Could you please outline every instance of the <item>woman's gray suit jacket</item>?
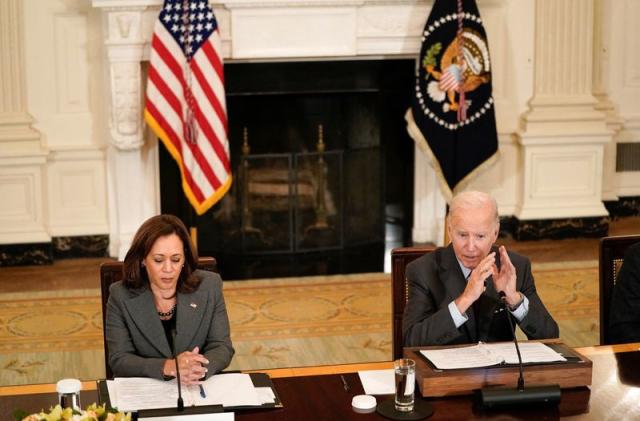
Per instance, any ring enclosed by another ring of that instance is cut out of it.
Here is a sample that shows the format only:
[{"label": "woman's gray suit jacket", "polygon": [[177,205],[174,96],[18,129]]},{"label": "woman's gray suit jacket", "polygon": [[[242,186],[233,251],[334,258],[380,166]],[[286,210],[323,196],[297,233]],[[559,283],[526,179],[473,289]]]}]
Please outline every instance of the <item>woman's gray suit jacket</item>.
[{"label": "woman's gray suit jacket", "polygon": [[[127,289],[121,281],[112,284],[106,312],[106,335],[109,351],[109,364],[115,376],[122,377],[146,377],[162,379],[164,361],[174,357],[155,306],[152,291],[147,287],[136,289]],[[201,279],[198,289],[192,293],[177,293],[175,350],[177,355],[198,346],[201,352],[209,361],[207,377],[227,367],[234,353],[230,338],[230,331],[228,318],[222,291],[222,281],[218,274],[206,271],[197,270],[193,273]]]}]

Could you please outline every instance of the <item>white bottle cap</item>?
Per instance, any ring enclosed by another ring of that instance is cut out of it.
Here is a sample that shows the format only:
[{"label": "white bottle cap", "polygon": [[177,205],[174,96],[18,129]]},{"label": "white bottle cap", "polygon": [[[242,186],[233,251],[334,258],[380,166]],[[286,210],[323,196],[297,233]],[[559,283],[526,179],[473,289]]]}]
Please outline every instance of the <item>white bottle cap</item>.
[{"label": "white bottle cap", "polygon": [[56,387],[56,391],[61,394],[76,393],[80,392],[82,385],[80,381],[81,380],[69,378],[67,379],[63,379],[57,382]]},{"label": "white bottle cap", "polygon": [[355,412],[360,413],[369,413],[375,411],[377,403],[375,397],[370,395],[357,395],[352,398],[352,407]]}]

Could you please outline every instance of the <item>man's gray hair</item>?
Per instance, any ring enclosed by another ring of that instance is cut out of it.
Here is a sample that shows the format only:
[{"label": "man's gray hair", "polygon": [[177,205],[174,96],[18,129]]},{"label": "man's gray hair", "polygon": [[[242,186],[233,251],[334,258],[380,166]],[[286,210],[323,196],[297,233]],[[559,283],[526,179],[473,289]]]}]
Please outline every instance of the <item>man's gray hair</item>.
[{"label": "man's gray hair", "polygon": [[477,208],[488,205],[491,206],[494,212],[496,222],[499,223],[499,218],[497,202],[492,196],[484,192],[476,191],[464,191],[454,196],[450,203],[448,216],[451,217],[451,215],[459,209],[464,208]]}]

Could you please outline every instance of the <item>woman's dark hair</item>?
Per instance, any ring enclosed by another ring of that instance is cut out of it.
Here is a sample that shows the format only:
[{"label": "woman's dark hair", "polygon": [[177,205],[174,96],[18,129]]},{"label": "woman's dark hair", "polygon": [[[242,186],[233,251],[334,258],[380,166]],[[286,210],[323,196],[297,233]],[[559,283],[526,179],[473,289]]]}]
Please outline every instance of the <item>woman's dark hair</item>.
[{"label": "woman's dark hair", "polygon": [[132,289],[150,286],[147,271],[142,269],[142,262],[149,253],[158,238],[176,234],[182,242],[185,260],[177,284],[177,291],[183,293],[193,292],[199,285],[200,279],[192,274],[197,269],[198,256],[184,223],[176,216],[164,214],[152,217],[145,221],[136,232],[131,245],[124,259],[123,271],[125,286]]}]

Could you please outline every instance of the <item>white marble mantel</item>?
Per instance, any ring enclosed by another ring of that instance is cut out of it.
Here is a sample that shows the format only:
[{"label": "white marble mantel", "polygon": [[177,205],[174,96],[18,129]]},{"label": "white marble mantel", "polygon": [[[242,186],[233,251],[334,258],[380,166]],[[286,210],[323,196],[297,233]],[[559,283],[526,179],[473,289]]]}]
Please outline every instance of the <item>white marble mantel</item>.
[{"label": "white marble mantel", "polygon": [[[501,158],[497,164],[472,182],[468,187],[492,192],[498,201],[501,215],[515,215],[522,220],[600,216],[607,214],[602,204],[603,178],[613,177],[611,168],[607,177],[603,177],[603,148],[612,143],[604,113],[598,111],[607,100],[605,79],[599,83],[597,100],[593,95],[593,64],[601,61],[602,53],[589,42],[599,30],[593,15],[595,4],[605,7],[601,0],[477,0],[489,39],[493,64],[493,85]],[[225,61],[274,61],[417,57],[421,40],[421,32],[434,0],[228,0],[212,2],[219,24]],[[149,42],[162,0],[92,0],[91,5],[101,18],[103,47],[105,56],[108,127],[107,170],[111,255],[122,257],[137,226],[148,216],[159,211],[156,140],[147,137],[142,118],[143,88],[141,65],[149,57]],[[444,202],[428,160],[417,151],[415,165],[413,241],[443,243]],[[562,71],[571,67],[573,57],[558,52],[557,45],[565,45],[580,58],[580,74]],[[606,12],[628,12],[639,17],[640,7],[626,0],[623,7],[607,4]],[[557,161],[552,166],[536,157],[550,155]],[[625,113],[635,122],[636,108],[629,106]],[[618,45],[603,37],[603,47],[613,48]],[[596,76],[619,80],[607,73],[595,72]],[[606,189],[622,191],[624,182]],[[543,62],[551,57],[556,62],[552,67]],[[637,54],[633,52],[631,62],[638,63]],[[565,132],[567,128],[577,131],[569,136]],[[575,154],[575,143],[580,145],[580,153]],[[625,23],[628,32],[636,26]],[[627,127],[625,133],[635,134]]]},{"label": "white marble mantel", "polygon": [[[411,0],[229,0],[213,4],[223,43],[223,56],[226,61],[277,61],[371,57],[417,56],[420,46],[422,29],[430,7],[430,2]],[[109,80],[110,107],[108,162],[111,254],[122,258],[128,248],[135,229],[147,217],[159,211],[157,165],[149,146],[155,146],[154,141],[145,137],[142,117],[143,89],[141,62],[148,60],[150,40],[155,20],[162,4],[162,0],[92,0],[93,7],[101,10]],[[416,183],[415,215],[433,215],[436,208],[436,218],[418,218],[414,227],[414,240],[441,242],[444,203],[437,192],[437,182]],[[432,170],[425,159],[416,160],[416,178],[421,179]],[[140,179],[141,174],[147,174],[143,182],[131,182]],[[139,198],[134,203],[126,198]]]},{"label": "white marble mantel", "polygon": [[[355,57],[365,55],[389,55],[416,54],[420,46],[420,36],[431,2],[416,0],[272,0],[266,1],[229,0],[222,2],[211,2],[218,20],[223,44],[223,55],[225,59],[263,59],[274,60],[292,58],[302,58]],[[148,60],[148,43],[152,33],[153,23],[162,4],[162,0],[92,0],[92,6],[101,9],[105,16],[105,44],[110,47],[139,45],[143,47],[141,59]]]}]

